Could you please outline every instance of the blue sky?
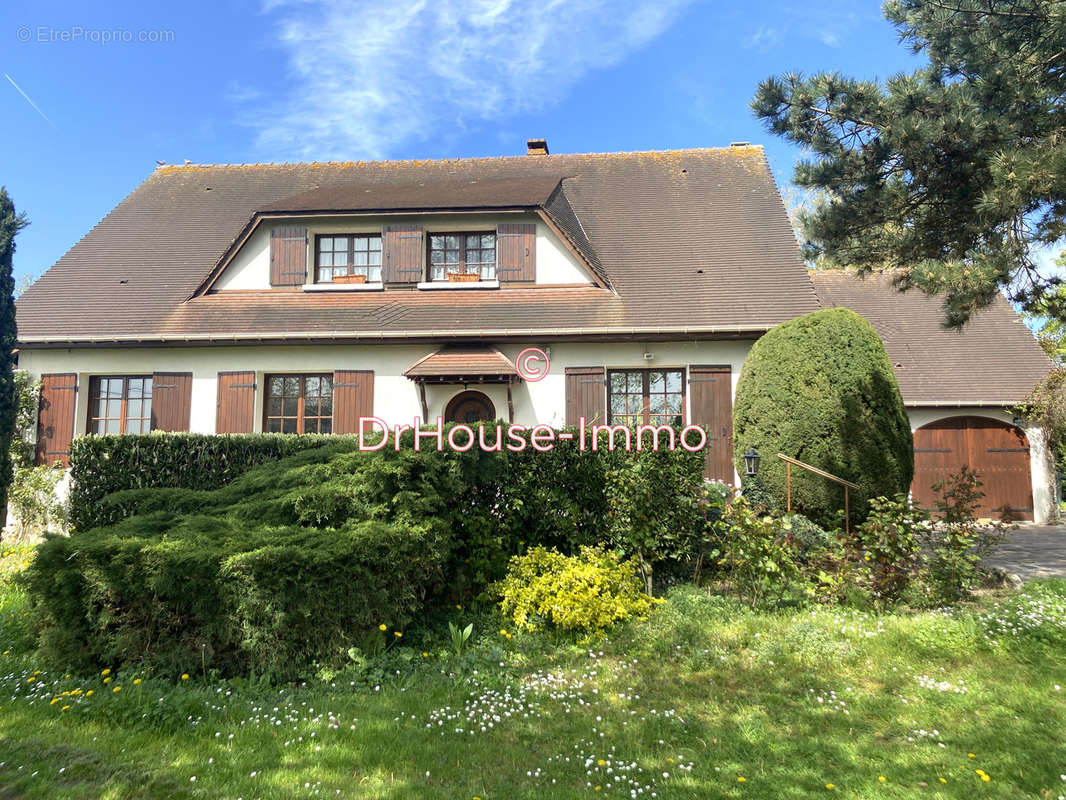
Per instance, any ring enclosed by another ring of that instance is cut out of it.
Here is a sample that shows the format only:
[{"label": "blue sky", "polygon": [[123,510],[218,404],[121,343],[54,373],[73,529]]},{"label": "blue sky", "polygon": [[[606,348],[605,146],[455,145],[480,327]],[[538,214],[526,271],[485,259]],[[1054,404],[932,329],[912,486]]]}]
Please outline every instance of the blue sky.
[{"label": "blue sky", "polygon": [[213,163],[380,158],[438,158],[521,154],[527,137],[547,137],[552,152],[587,152],[720,146],[739,140],[765,144],[778,181],[786,184],[798,152],[768,135],[747,107],[759,80],[774,73],[830,69],[865,77],[885,77],[918,64],[883,18],[878,3],[834,1],[813,4],[772,0],[720,3],[673,0],[433,0],[288,0],[158,3],[9,2],[0,7],[0,106],[3,116],[0,179],[32,223],[17,239],[15,275],[40,275],[155,168],[155,161]]}]

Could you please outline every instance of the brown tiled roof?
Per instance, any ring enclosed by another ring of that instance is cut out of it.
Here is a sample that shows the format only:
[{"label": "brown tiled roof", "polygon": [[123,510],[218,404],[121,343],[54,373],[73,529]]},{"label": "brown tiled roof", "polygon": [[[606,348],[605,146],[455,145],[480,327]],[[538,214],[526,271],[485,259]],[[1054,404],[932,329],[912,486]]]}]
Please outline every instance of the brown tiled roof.
[{"label": "brown tiled roof", "polygon": [[863,279],[852,273],[841,271],[811,271],[811,277],[823,305],[846,307],[868,319],[881,337],[893,364],[904,400],[907,405],[1009,405],[1022,401],[1048,372],[1052,365],[1027,327],[1003,296],[997,297],[991,306],[977,313],[961,330],[947,329],[941,324],[944,317],[940,301],[919,291],[900,292],[892,285],[890,273],[874,273]]},{"label": "brown tiled roof", "polygon": [[497,349],[489,346],[450,346],[439,349],[417,362],[403,374],[412,379],[454,378],[459,377],[501,377],[516,378],[517,373],[512,362]]},{"label": "brown tiled roof", "polygon": [[[817,301],[761,147],[732,147],[661,152],[560,155],[429,161],[163,167],[155,171],[17,301],[21,345],[84,341],[233,340],[266,336],[402,336],[405,332],[430,331],[439,339],[517,330],[543,336],[563,332],[625,336],[672,332],[695,336],[758,331],[817,307]],[[407,187],[417,183],[466,185],[502,181],[540,189],[560,177],[563,183],[547,198],[545,211],[579,252],[586,244],[612,291],[596,287],[425,292],[389,290],[383,293],[226,292],[190,298],[258,210],[328,186]]]},{"label": "brown tiled roof", "polygon": [[547,202],[563,176],[531,177],[456,181],[423,181],[399,183],[369,184],[362,182],[348,182],[328,184],[262,206],[257,211],[265,213],[292,212],[306,213],[313,212],[524,208],[543,207]]}]

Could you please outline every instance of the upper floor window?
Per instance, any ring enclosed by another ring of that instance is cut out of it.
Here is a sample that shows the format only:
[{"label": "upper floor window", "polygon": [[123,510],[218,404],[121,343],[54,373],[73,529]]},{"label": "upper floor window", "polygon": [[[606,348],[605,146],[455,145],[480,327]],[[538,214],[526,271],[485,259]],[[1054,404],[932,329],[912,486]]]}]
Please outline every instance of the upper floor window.
[{"label": "upper floor window", "polygon": [[382,257],[381,236],[377,234],[353,234],[351,235],[324,235],[316,237],[316,282],[357,282],[376,283],[381,281],[381,269]]},{"label": "upper floor window", "polygon": [[98,376],[90,378],[88,433],[95,434],[148,433],[151,429],[152,376]]},{"label": "upper floor window", "polygon": [[332,433],[333,378],[331,374],[318,375],[270,375],[265,378],[267,386],[264,431],[270,433]]},{"label": "upper floor window", "polygon": [[678,425],[683,423],[684,407],[683,370],[672,370],[637,369],[633,370],[610,370],[608,376],[609,423],[633,426],[640,424],[663,425]]},{"label": "upper floor window", "polygon": [[433,233],[428,235],[429,263],[429,277],[431,281],[449,281],[449,273],[478,274],[480,280],[494,280],[496,276],[496,232],[479,232],[477,233]]}]

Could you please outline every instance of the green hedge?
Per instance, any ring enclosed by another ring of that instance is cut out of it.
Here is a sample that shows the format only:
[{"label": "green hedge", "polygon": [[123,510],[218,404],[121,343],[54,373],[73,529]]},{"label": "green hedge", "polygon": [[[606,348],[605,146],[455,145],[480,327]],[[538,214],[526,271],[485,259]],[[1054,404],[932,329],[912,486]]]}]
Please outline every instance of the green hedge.
[{"label": "green hedge", "polygon": [[[399,449],[359,452],[354,437],[192,437],[181,435],[94,439],[73,454],[80,467],[79,496],[95,498],[81,518],[108,521],[108,526],[81,526],[72,537],[47,540],[27,576],[44,653],[54,660],[111,666],[138,663],[178,674],[206,667],[227,674],[264,674],[283,678],[307,673],[311,665],[340,661],[380,625],[404,625],[426,599],[451,603],[476,595],[505,574],[509,558],[540,544],[572,554],[585,545],[609,545],[648,564],[685,561],[696,553],[703,527],[699,501],[703,464],[702,453],[580,451],[576,442],[562,440],[552,452],[412,449],[410,434]],[[174,444],[182,440],[198,453],[190,464],[219,453],[227,466],[179,468]],[[254,467],[225,484],[203,489],[273,449],[295,453]],[[106,494],[123,483],[164,488],[126,488]],[[121,464],[121,475],[106,474],[110,463]]]},{"label": "green hedge", "polygon": [[[734,408],[734,459],[743,474],[743,453],[752,445],[763,455],[759,476],[782,509],[786,504],[785,465],[775,454],[789,455],[861,486],[850,494],[852,517],[860,521],[866,517],[869,498],[907,492],[913,475],[912,439],[907,415],[887,353],[877,333],[867,321],[848,309],[834,308],[811,313],[776,326],[755,343],[745,361],[737,387]],[[842,518],[843,491],[840,485],[794,467],[792,471],[792,509],[824,525],[833,526]]]},{"label": "green hedge", "polygon": [[183,433],[154,433],[145,435],[84,436],[76,438],[71,445],[71,506],[70,524],[77,531],[115,522],[116,518],[102,512],[98,502],[107,495],[123,490],[149,488],[215,489],[233,480],[254,467],[332,441],[328,436],[288,436],[277,434],[207,435]]}]

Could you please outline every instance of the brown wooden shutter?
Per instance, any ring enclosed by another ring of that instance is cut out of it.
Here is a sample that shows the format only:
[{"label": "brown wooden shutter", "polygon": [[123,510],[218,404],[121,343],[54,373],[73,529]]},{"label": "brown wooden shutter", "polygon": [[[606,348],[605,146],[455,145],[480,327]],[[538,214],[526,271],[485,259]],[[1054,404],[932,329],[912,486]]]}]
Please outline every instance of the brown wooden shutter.
[{"label": "brown wooden shutter", "polygon": [[218,397],[216,427],[216,433],[252,433],[254,428],[254,411],[256,390],[255,373],[248,371],[239,372],[219,372],[218,377]]},{"label": "brown wooden shutter", "polygon": [[36,465],[52,464],[59,460],[66,467],[70,467],[70,447],[74,433],[77,381],[77,375],[72,373],[42,375],[42,386],[40,394],[36,451]]},{"label": "brown wooden shutter", "polygon": [[192,373],[163,373],[157,372],[152,375],[152,411],[151,430],[182,432],[190,431]]},{"label": "brown wooden shutter", "polygon": [[523,223],[507,223],[497,226],[497,275],[500,282],[521,281],[536,281],[536,225]]},{"label": "brown wooden shutter", "polygon": [[270,278],[271,286],[291,286],[304,284],[307,272],[307,232],[305,227],[279,227],[271,230],[270,245]]},{"label": "brown wooden shutter", "polygon": [[423,280],[423,232],[421,226],[410,224],[396,224],[383,226],[383,282],[388,283],[415,283]]},{"label": "brown wooden shutter", "polygon": [[734,484],[732,429],[732,371],[729,365],[713,366],[692,364],[689,368],[689,388],[691,423],[708,428],[708,440],[705,458],[705,477]]},{"label": "brown wooden shutter", "polygon": [[585,417],[586,425],[597,424],[606,424],[606,369],[602,367],[570,367],[565,369],[566,426],[578,426],[580,418]]},{"label": "brown wooden shutter", "polygon": [[333,425],[332,429],[335,434],[350,434],[358,432],[359,418],[373,416],[374,372],[367,370],[338,370],[334,372],[333,395]]}]

